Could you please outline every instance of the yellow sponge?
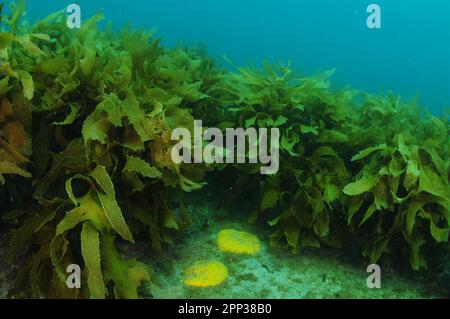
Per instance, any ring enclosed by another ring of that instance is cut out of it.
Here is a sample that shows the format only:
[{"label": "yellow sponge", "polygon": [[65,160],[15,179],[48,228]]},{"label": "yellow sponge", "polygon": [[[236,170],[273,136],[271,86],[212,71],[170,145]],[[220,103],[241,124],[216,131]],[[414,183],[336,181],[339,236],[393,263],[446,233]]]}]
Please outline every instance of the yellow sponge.
[{"label": "yellow sponge", "polygon": [[189,286],[202,287],[216,286],[220,284],[227,279],[228,275],[228,268],[220,262],[216,261],[198,261],[184,271],[184,283]]},{"label": "yellow sponge", "polygon": [[253,255],[259,252],[261,248],[260,240],[254,235],[247,232],[230,229],[226,229],[221,231],[220,231],[217,237],[217,242],[219,249],[223,252],[238,254],[246,254]]}]

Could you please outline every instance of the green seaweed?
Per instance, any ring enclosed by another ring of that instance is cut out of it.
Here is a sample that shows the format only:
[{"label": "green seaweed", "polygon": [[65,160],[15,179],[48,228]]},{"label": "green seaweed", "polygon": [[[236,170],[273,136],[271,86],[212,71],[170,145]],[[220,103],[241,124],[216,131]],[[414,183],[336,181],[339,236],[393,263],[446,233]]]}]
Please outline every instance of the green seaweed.
[{"label": "green seaweed", "polygon": [[[356,204],[361,207],[350,206],[348,220],[349,224],[356,224],[360,227],[369,222],[373,225],[377,225],[366,246],[365,253],[373,262],[377,262],[383,252],[388,250],[389,242],[397,236],[401,236],[411,248],[410,257],[411,264],[414,269],[419,269],[427,266],[420,248],[428,242],[424,239],[430,237],[437,242],[447,242],[450,229],[449,209],[450,189],[447,170],[448,166],[439,154],[441,149],[433,140],[425,140],[420,147],[406,140],[403,134],[396,136],[397,145],[392,147],[385,145],[369,148],[360,152],[351,160],[358,161],[364,160],[368,162],[358,174],[360,177],[354,182],[347,185],[344,189],[345,195],[353,196],[352,205]],[[356,222],[356,217],[360,211],[365,213]],[[390,215],[391,222],[383,215]]]},{"label": "green seaweed", "polygon": [[[63,12],[56,13],[31,26],[19,24],[25,8],[22,0],[1,23],[0,38],[0,184],[9,184],[8,176],[17,175],[28,179],[33,194],[21,197],[22,207],[3,216],[12,226],[7,241],[10,249],[9,262],[20,265],[10,295],[14,297],[103,298],[139,298],[139,286],[156,281],[151,269],[143,263],[126,257],[115,244],[120,241],[132,245],[139,240],[148,240],[152,248],[151,258],[162,259],[178,235],[190,227],[190,219],[183,203],[183,194],[205,188],[208,171],[237,177],[231,195],[238,195],[250,187],[256,192],[248,220],[253,223],[261,222],[274,229],[269,239],[272,245],[291,248],[295,252],[305,247],[333,246],[357,251],[373,262],[392,256],[399,258],[408,253],[412,269],[418,270],[436,262],[427,249],[446,253],[450,228],[450,122],[445,115],[440,118],[421,113],[416,101],[406,102],[392,94],[384,96],[370,95],[347,88],[338,91],[332,90],[330,79],[335,70],[319,73],[311,77],[296,74],[291,65],[263,65],[263,69],[245,68],[229,71],[221,69],[198,48],[163,48],[152,32],[127,29],[119,33],[99,30],[96,25],[103,17],[99,14],[84,22],[80,30],[69,30],[65,25]],[[260,164],[239,165],[175,164],[171,158],[173,129],[183,127],[193,130],[194,119],[202,119],[207,127],[279,128],[280,132],[280,171],[272,176],[259,175]],[[74,263],[83,266],[82,290],[67,289],[65,267]]]}]

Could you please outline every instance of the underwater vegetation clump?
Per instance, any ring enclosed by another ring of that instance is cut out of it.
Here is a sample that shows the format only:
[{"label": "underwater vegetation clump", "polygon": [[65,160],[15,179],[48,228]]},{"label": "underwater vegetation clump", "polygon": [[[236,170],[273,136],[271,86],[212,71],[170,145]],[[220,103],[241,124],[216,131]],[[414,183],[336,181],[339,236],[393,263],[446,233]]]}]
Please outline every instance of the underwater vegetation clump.
[{"label": "underwater vegetation clump", "polygon": [[[421,113],[414,102],[406,103],[396,96],[374,96],[347,89],[336,92],[330,89],[331,71],[311,77],[298,77],[289,65],[265,65],[263,70],[244,68],[229,72],[215,66],[214,62],[195,49],[162,47],[152,33],[127,29],[119,32],[97,28],[101,15],[94,16],[77,31],[66,28],[64,13],[57,13],[32,25],[18,23],[26,8],[20,0],[8,17],[2,15],[0,37],[0,194],[7,192],[11,179],[20,176],[23,187],[32,187],[32,195],[22,195],[20,207],[0,206],[0,215],[11,228],[4,242],[10,247],[8,261],[19,265],[11,297],[106,298],[139,298],[139,287],[156,279],[150,268],[142,262],[124,257],[117,248],[117,242],[150,241],[156,259],[173,245],[174,237],[189,228],[191,221],[183,202],[183,194],[207,187],[205,175],[211,171],[223,172],[226,165],[176,164],[171,159],[173,129],[181,127],[193,130],[194,119],[202,119],[205,125],[225,129],[229,127],[280,128],[280,171],[274,176],[261,176],[259,164],[229,165],[237,177],[232,192],[239,193],[250,183],[257,191],[256,206],[249,214],[249,222],[265,222],[275,229],[269,239],[273,246],[288,247],[294,250],[325,245],[358,251],[373,263],[386,259],[408,260],[412,269],[419,270],[436,264],[439,256],[448,255],[450,222],[450,120]],[[65,268],[72,264],[83,265],[83,290],[67,289]],[[219,266],[217,283],[227,277],[225,269]]]}]

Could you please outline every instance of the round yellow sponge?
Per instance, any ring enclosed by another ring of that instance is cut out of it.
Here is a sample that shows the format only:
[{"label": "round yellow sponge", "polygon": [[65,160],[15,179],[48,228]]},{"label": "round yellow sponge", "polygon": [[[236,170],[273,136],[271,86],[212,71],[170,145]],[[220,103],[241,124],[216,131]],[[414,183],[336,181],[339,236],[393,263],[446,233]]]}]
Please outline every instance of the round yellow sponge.
[{"label": "round yellow sponge", "polygon": [[198,261],[184,271],[184,283],[189,286],[202,287],[216,286],[220,284],[227,279],[228,275],[228,268],[219,261]]},{"label": "round yellow sponge", "polygon": [[220,231],[217,237],[217,242],[219,249],[223,252],[238,254],[246,254],[253,255],[259,252],[261,248],[260,240],[254,235],[247,232],[230,229],[226,229],[221,231]]}]

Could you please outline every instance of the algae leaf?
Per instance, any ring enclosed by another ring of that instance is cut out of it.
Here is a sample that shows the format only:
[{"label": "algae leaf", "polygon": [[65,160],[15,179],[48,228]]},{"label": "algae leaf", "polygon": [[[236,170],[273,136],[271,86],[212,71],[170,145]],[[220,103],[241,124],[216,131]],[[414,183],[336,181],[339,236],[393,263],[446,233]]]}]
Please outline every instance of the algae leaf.
[{"label": "algae leaf", "polygon": [[262,211],[272,208],[276,206],[279,199],[279,190],[276,188],[271,186],[266,188],[263,194],[261,202],[260,207]]},{"label": "algae leaf", "polygon": [[70,103],[70,112],[63,121],[59,122],[54,122],[53,125],[59,125],[63,126],[73,124],[75,120],[76,120],[80,110],[81,110],[81,105],[80,105],[77,103]]},{"label": "algae leaf", "polygon": [[313,134],[317,136],[319,136],[318,126],[311,126],[301,125],[300,128],[302,133],[305,134]]},{"label": "algae leaf", "polygon": [[19,175],[23,177],[30,178],[32,177],[31,173],[26,172],[26,171],[19,167],[15,164],[8,161],[0,161],[0,184],[4,184],[5,180],[3,176],[4,175],[10,174]]},{"label": "algae leaf", "polygon": [[17,26],[20,19],[24,14],[26,9],[26,5],[25,0],[19,0],[19,1],[13,8],[12,14],[11,15],[8,19],[8,23],[10,27],[12,33],[15,34],[17,31]]},{"label": "algae leaf", "polygon": [[114,244],[114,236],[110,235],[105,235],[102,239],[101,249],[102,253],[105,270],[105,278],[106,282],[112,281],[114,284],[114,291],[116,298],[134,299],[138,299],[138,289],[143,282],[150,282],[152,277],[149,269],[146,265],[135,260],[131,260],[123,259],[119,254]]},{"label": "algae leaf", "polygon": [[442,178],[434,172],[430,166],[426,165],[422,165],[420,170],[419,183],[419,189],[433,195],[443,198],[450,198],[450,189],[449,185],[444,184]]},{"label": "algae leaf", "polygon": [[89,220],[98,229],[102,229],[107,223],[102,209],[94,195],[92,190],[82,198],[78,200],[79,206],[67,212],[62,220],[58,224],[56,228],[55,235],[52,241],[50,249],[50,254],[53,265],[56,270],[60,280],[65,281],[66,279],[66,275],[61,265],[61,261],[65,254],[65,250],[58,254],[58,246],[61,240],[65,242],[63,237],[66,232],[75,228],[76,226]]},{"label": "algae leaf", "polygon": [[411,236],[413,231],[414,226],[416,222],[416,217],[418,213],[422,210],[426,203],[425,199],[419,198],[417,199],[413,199],[410,203],[407,210],[406,215],[406,231],[408,236]]},{"label": "algae leaf", "polygon": [[22,70],[18,71],[17,70],[17,74],[20,79],[21,82],[23,87],[23,93],[25,97],[29,100],[33,99],[34,93],[34,84],[32,76],[27,72]]},{"label": "algae leaf", "polygon": [[359,195],[369,191],[374,188],[377,184],[379,180],[379,177],[375,175],[364,175],[363,177],[355,182],[349,184],[344,188],[344,192],[346,195],[353,196]]},{"label": "algae leaf", "polygon": [[286,224],[286,226],[284,232],[287,241],[289,245],[295,249],[298,245],[301,227],[295,219],[290,219]]},{"label": "algae leaf", "polygon": [[374,147],[371,147],[361,151],[350,160],[355,161],[357,161],[363,159],[367,157],[373,153],[382,150],[389,150],[388,146],[386,144],[382,144]]},{"label": "algae leaf", "polygon": [[121,210],[119,206],[116,201],[116,197],[115,193],[114,186],[109,175],[106,170],[104,166],[98,166],[91,172],[90,176],[97,182],[100,187],[97,191],[98,196],[102,205],[104,212],[106,216],[114,230],[121,235],[124,239],[129,241],[134,242],[133,237],[125,221]]},{"label": "algae leaf", "polygon": [[11,46],[11,45],[16,39],[17,38],[10,33],[4,32],[0,32],[0,50],[2,50],[6,49]]},{"label": "algae leaf", "polygon": [[140,158],[132,156],[128,156],[126,164],[123,170],[123,171],[128,172],[138,173],[144,177],[153,178],[160,178],[162,175],[160,171],[156,168],[151,166],[145,161]]},{"label": "algae leaf", "polygon": [[448,228],[444,229],[437,227],[433,221],[430,221],[430,231],[434,239],[438,242],[447,242],[449,237],[450,229]]},{"label": "algae leaf", "polygon": [[104,299],[106,294],[106,293],[101,266],[100,245],[99,233],[95,228],[90,222],[85,222],[82,229],[81,234],[81,251],[84,259],[88,274],[88,285],[91,299]]},{"label": "algae leaf", "polygon": [[24,36],[19,36],[15,38],[16,41],[21,44],[24,49],[29,53],[34,56],[45,56],[46,54],[35,44],[31,41],[30,35],[26,35]]}]

